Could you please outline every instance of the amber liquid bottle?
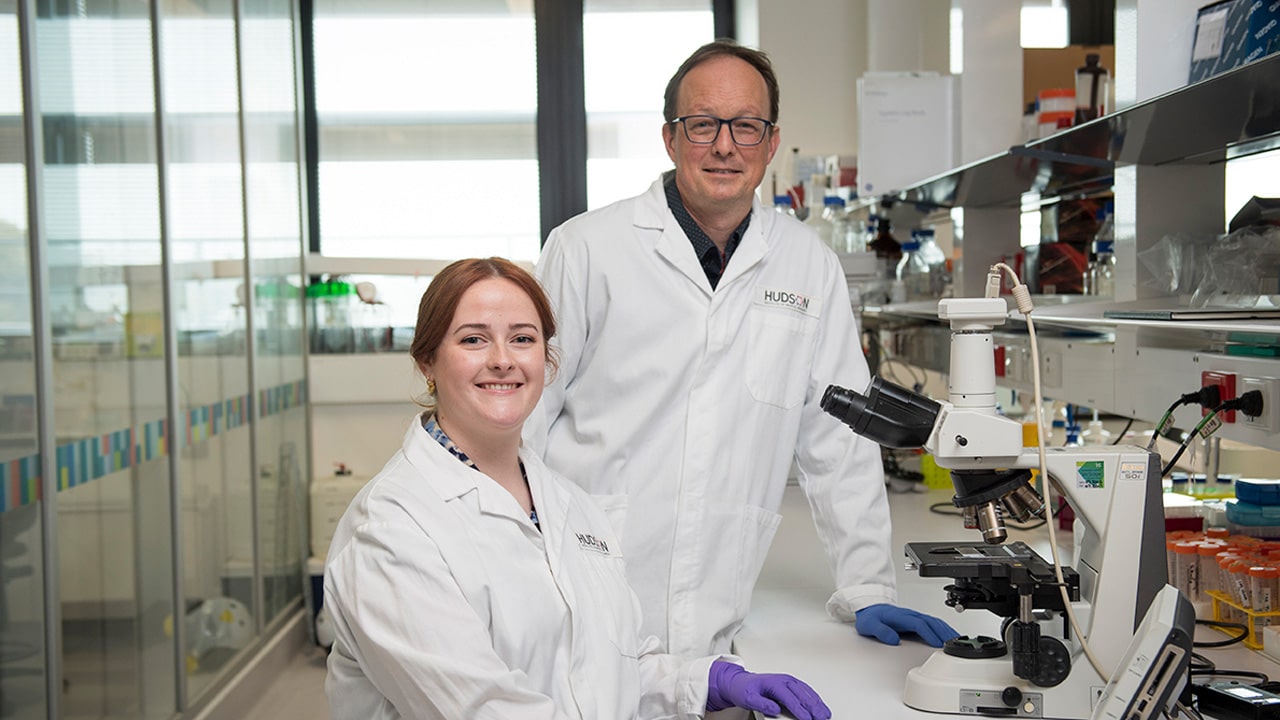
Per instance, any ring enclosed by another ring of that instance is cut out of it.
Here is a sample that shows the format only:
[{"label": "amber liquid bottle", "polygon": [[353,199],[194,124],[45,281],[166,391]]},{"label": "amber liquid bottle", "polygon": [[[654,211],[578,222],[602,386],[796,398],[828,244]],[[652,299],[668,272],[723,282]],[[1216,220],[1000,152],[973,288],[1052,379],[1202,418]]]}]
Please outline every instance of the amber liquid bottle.
[{"label": "amber liquid bottle", "polygon": [[877,258],[890,260],[895,263],[902,257],[902,249],[900,244],[893,236],[891,232],[890,220],[886,217],[879,217],[876,236],[869,245],[868,249],[874,252]]}]

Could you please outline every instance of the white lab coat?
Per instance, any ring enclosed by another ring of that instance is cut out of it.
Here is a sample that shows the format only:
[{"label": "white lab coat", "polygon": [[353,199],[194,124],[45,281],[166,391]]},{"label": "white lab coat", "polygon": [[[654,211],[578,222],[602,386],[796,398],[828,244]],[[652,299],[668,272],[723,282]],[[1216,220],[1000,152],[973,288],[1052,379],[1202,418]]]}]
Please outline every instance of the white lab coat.
[{"label": "white lab coat", "polygon": [[749,228],[713,292],[688,239],[668,208],[661,178],[644,194],[571,219],[552,232],[536,268],[557,312],[560,368],[526,427],[526,443],[544,450],[546,463],[589,491],[608,512],[621,538],[629,577],[645,608],[644,630],[663,639],[669,652],[691,656],[727,651],[747,612],[751,594],[780,520],[778,512],[793,457],[837,586],[827,610],[846,622],[863,606],[896,600],[887,505],[879,448],[821,410],[819,401],[830,383],[862,392],[870,381],[845,278],[836,255],[806,225],[754,204]]},{"label": "white lab coat", "polygon": [[533,453],[521,452],[542,531],[537,530],[508,490],[454,457],[424,430],[418,417],[408,430],[402,448],[355,498],[337,526],[326,564],[324,603],[333,620],[335,640],[328,662],[327,691],[333,720],[387,720],[399,718],[596,720],[606,718],[692,718],[704,715],[711,656],[689,662],[660,652],[656,637],[640,637],[640,604],[625,581],[622,556],[606,515],[579,489],[547,469]]}]

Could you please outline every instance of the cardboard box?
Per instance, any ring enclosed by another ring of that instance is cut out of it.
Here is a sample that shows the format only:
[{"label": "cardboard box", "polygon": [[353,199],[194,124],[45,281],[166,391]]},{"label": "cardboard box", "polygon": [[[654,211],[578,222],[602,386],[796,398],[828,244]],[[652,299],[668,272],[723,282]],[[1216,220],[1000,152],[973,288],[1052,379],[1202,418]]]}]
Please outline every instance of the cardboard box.
[{"label": "cardboard box", "polygon": [[1280,0],[1224,0],[1201,7],[1197,15],[1188,82],[1197,82],[1257,60],[1280,50]]}]

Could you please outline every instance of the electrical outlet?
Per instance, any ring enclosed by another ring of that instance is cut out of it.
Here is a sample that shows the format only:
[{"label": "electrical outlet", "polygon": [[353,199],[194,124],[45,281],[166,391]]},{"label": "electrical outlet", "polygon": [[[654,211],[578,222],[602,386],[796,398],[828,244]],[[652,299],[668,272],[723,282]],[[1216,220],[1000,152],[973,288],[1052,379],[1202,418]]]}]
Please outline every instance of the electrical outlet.
[{"label": "electrical outlet", "polygon": [[1041,352],[1041,383],[1044,388],[1060,388],[1062,384],[1062,352]]},{"label": "electrical outlet", "polygon": [[[1213,385],[1219,386],[1221,394],[1220,401],[1224,402],[1236,398],[1236,377],[1234,373],[1215,371],[1203,371],[1202,376],[1202,387]],[[1236,414],[1234,410],[1220,412],[1221,421],[1228,424],[1236,422]],[[1203,408],[1202,415],[1208,414],[1209,410]]]},{"label": "electrical outlet", "polygon": [[1250,427],[1269,432],[1280,429],[1280,397],[1280,379],[1265,377],[1241,377],[1241,394],[1254,390],[1261,391],[1263,398],[1263,406],[1262,413],[1256,418],[1241,413],[1241,424],[1246,427]]}]

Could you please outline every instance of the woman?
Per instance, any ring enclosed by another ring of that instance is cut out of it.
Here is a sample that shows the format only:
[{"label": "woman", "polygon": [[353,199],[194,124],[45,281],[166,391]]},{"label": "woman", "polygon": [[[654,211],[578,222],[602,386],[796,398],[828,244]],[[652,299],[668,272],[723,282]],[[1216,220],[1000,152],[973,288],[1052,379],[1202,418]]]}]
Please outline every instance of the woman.
[{"label": "woman", "polygon": [[324,603],[332,617],[335,634],[326,687],[333,719],[428,718],[529,718],[582,719],[700,717],[708,710],[742,707],[775,715],[784,709],[799,719],[831,717],[813,689],[788,675],[755,675],[720,657],[686,661],[660,652],[656,637],[638,638],[640,607],[624,576],[619,546],[605,516],[580,489],[548,470],[533,453],[521,452],[521,426],[539,400],[548,370],[556,368],[548,343],[556,327],[547,297],[532,276],[506,260],[491,258],[454,262],[435,277],[422,298],[411,356],[426,379],[431,402],[408,428],[402,448],[355,498],[338,525],[326,564]]}]

